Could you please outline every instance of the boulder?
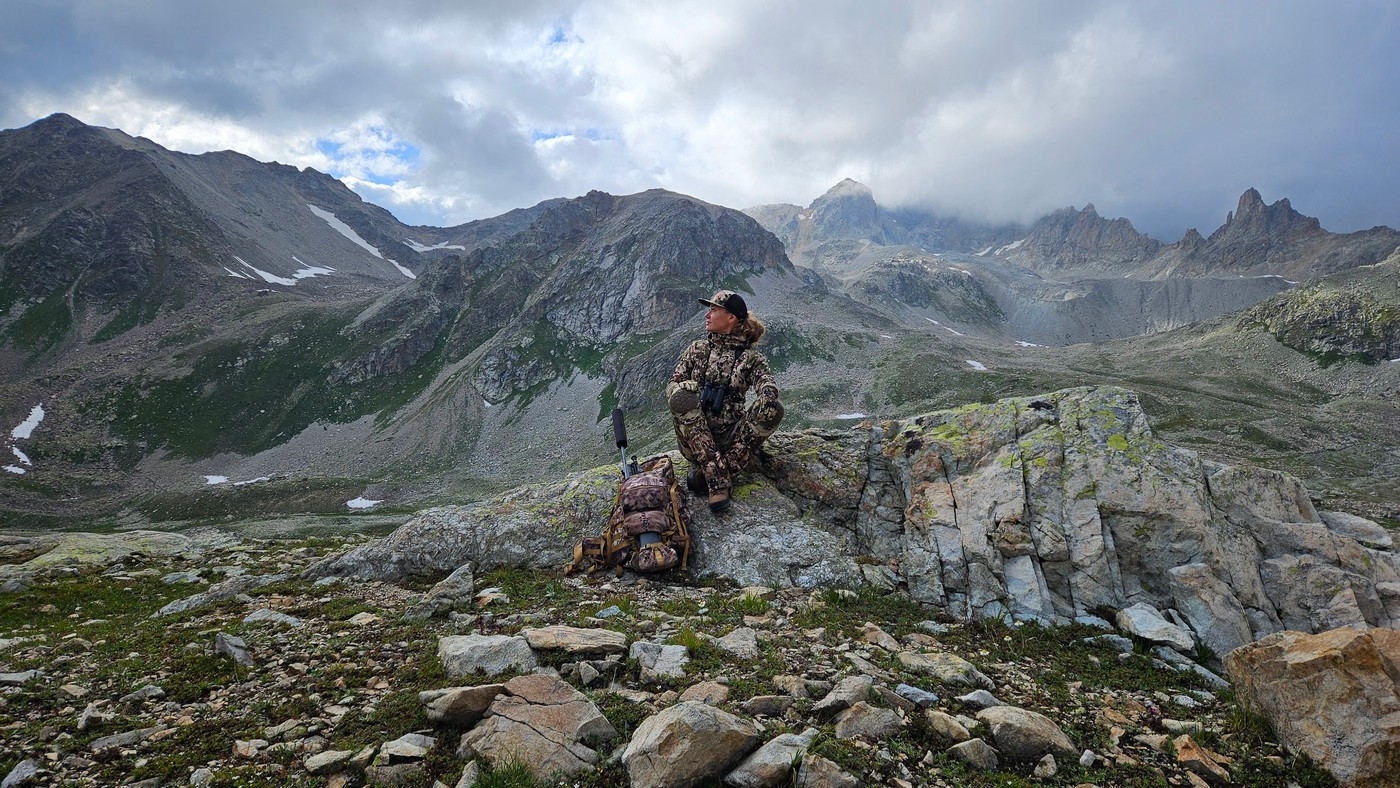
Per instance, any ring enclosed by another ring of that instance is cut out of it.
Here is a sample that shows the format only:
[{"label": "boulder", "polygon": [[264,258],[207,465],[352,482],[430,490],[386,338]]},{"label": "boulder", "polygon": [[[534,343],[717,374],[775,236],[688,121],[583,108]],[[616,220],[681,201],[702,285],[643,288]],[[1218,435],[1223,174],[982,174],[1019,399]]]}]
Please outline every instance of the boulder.
[{"label": "boulder", "polygon": [[1288,630],[1236,649],[1225,657],[1226,669],[1243,705],[1265,714],[1281,743],[1294,753],[1304,753],[1331,772],[1343,785],[1388,786],[1400,770],[1400,631],[1388,629],[1342,628],[1314,635]]},{"label": "boulder", "polygon": [[812,714],[819,717],[834,715],[850,707],[856,703],[866,701],[869,697],[874,680],[867,676],[851,676],[843,679],[812,708]]},{"label": "boulder", "polygon": [[632,788],[689,788],[706,781],[719,779],[758,746],[757,732],[751,723],[702,703],[687,700],[647,718],[639,725],[622,756]]},{"label": "boulder", "polygon": [[1388,551],[1394,549],[1394,542],[1391,534],[1374,521],[1347,513],[1322,511],[1318,513],[1321,520],[1332,532],[1353,539],[1366,547]]},{"label": "boulder", "polygon": [[776,736],[746,758],[724,778],[724,784],[733,788],[765,788],[787,784],[792,778],[794,767],[806,753],[817,733],[815,729],[809,729],[801,735],[787,733]]},{"label": "boulder", "polygon": [[1164,644],[1180,651],[1194,651],[1196,642],[1190,632],[1168,621],[1158,609],[1146,603],[1139,603],[1118,611],[1116,618],[1117,625],[1126,632],[1158,644]]},{"label": "boulder", "polygon": [[1040,760],[1046,753],[1055,753],[1072,756],[1079,752],[1065,733],[1049,718],[1038,713],[1016,707],[1003,705],[984,709],[977,713],[977,719],[988,726],[999,754],[1013,761],[1034,762]]},{"label": "boulder", "polygon": [[486,718],[461,737],[460,752],[499,763],[515,758],[526,763],[537,778],[543,780],[555,774],[572,774],[593,768],[598,763],[598,756],[591,746],[616,738],[617,732],[592,701],[565,682],[552,676],[534,674],[512,678],[504,686],[505,694],[498,696],[488,709]]},{"label": "boulder", "polygon": [[469,687],[455,687],[419,692],[419,701],[425,708],[426,715],[429,721],[438,724],[452,725],[465,728],[475,724],[484,714],[496,697],[506,691],[504,684],[489,684]]},{"label": "boulder", "polygon": [[904,720],[899,713],[890,709],[879,708],[862,701],[851,706],[836,717],[834,732],[838,739],[851,739],[858,738],[873,743],[881,742],[898,734],[905,726]]},{"label": "boulder", "polygon": [[495,675],[511,670],[531,670],[537,666],[536,657],[524,638],[499,635],[472,635],[447,636],[439,638],[438,657],[449,676],[464,677],[479,673],[489,676]]},{"label": "boulder", "polygon": [[980,738],[966,740],[954,745],[946,751],[953,756],[976,769],[987,771],[999,767],[999,757],[997,751]]},{"label": "boulder", "polygon": [[854,776],[844,771],[836,764],[830,760],[821,756],[808,755],[804,758],[797,771],[796,788],[859,788],[862,782]]},{"label": "boulder", "polygon": [[423,599],[408,608],[403,617],[409,620],[423,620],[454,610],[472,607],[474,599],[474,566],[470,563],[466,563],[453,570],[447,577],[433,586]]},{"label": "boulder", "polygon": [[727,653],[741,660],[752,660],[757,658],[759,654],[756,631],[750,627],[739,627],[724,636],[713,641],[716,646]]}]

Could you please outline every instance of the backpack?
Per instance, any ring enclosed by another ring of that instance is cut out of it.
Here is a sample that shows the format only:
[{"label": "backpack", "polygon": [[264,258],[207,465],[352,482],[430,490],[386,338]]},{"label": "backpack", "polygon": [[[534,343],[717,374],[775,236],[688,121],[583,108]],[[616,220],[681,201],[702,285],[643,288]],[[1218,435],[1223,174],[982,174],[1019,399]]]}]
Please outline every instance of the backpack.
[{"label": "backpack", "polygon": [[606,527],[600,536],[585,538],[575,545],[573,559],[563,572],[568,576],[583,566],[589,574],[612,566],[619,575],[623,569],[644,573],[664,571],[680,565],[683,570],[687,567],[690,542],[684,514],[684,497],[679,492],[671,458],[665,454],[645,461],[638,470],[622,480]]}]

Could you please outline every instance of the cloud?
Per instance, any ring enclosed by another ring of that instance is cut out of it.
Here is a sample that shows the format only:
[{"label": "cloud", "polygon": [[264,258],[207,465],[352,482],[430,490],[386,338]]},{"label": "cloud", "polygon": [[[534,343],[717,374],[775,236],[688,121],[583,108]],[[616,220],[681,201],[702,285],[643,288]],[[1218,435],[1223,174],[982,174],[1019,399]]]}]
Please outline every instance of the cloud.
[{"label": "cloud", "polygon": [[192,152],[225,148],[330,172],[411,223],[452,224],[591,189],[628,193],[660,186],[738,208],[765,202],[806,203],[845,176],[866,182],[881,201],[989,220],[1028,220],[1055,208],[1090,203],[1170,242],[1191,225],[1209,233],[1251,185],[1271,200],[1286,197],[1336,231],[1400,223],[1400,148],[1391,141],[1400,110],[1390,76],[1400,71],[1400,8],[1387,3],[1054,3],[794,0],[649,3],[629,0],[464,4],[440,0],[383,5],[359,0],[219,4],[140,0],[116,4],[93,0],[0,0],[0,127],[20,126],[57,110]]}]

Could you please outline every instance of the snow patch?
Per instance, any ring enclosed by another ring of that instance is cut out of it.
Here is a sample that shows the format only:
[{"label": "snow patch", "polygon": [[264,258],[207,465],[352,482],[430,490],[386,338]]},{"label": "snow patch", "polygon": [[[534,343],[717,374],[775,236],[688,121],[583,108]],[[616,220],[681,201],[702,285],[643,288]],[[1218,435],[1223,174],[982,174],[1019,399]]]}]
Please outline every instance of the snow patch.
[{"label": "snow patch", "polygon": [[999,256],[1009,251],[1015,250],[1025,243],[1026,239],[1024,238],[1013,242],[996,250],[995,254]]},{"label": "snow patch", "polygon": [[31,409],[30,413],[26,420],[14,428],[11,434],[12,438],[21,439],[26,439],[31,437],[33,431],[42,421],[46,414],[41,402]]},{"label": "snow patch", "polygon": [[223,266],[224,269],[231,277],[243,279],[251,279],[254,277],[238,272],[234,271],[225,266]]},{"label": "snow patch", "polygon": [[405,245],[417,252],[421,253],[440,249],[465,250],[465,246],[444,242],[429,246],[416,241],[412,239],[405,239]]},{"label": "snow patch", "polygon": [[27,473],[26,469],[16,466],[12,465],[4,466],[4,470],[16,474],[23,475]]},{"label": "snow patch", "polygon": [[1015,343],[1019,346],[1024,347],[1044,347],[1046,346],[1030,342],[1019,340]]},{"label": "snow patch", "polygon": [[233,482],[233,486],[242,486],[271,480],[271,476],[262,476],[248,480]]},{"label": "snow patch", "polygon": [[894,338],[890,335],[880,334],[879,336],[884,339],[892,339]]},{"label": "snow patch", "polygon": [[347,507],[354,509],[369,509],[383,502],[382,500],[369,500],[362,496],[346,502]]},{"label": "snow patch", "polygon": [[353,243],[363,248],[375,257],[386,261],[394,265],[402,274],[411,279],[417,278],[411,271],[393,260],[383,256],[378,249],[370,244],[357,234],[355,230],[336,217],[332,212],[307,204],[308,208],[316,215],[324,220],[334,229]]},{"label": "snow patch", "polygon": [[852,413],[837,414],[834,418],[841,420],[852,420],[869,418],[869,415],[861,412],[856,412]]},{"label": "snow patch", "polygon": [[326,275],[336,272],[334,268],[310,265],[300,260],[293,254],[292,259],[303,267],[292,274],[292,277],[297,280],[314,277],[320,275]]},{"label": "snow patch", "polygon": [[979,252],[975,253],[974,257],[975,256],[981,257],[985,256],[993,250],[994,246],[989,246]]},{"label": "snow patch", "polygon": [[27,455],[17,447],[11,445],[11,450],[21,463],[32,466],[33,463]]},{"label": "snow patch", "polygon": [[289,286],[295,285],[297,280],[283,277],[259,269],[235,255],[234,259],[241,264],[254,272],[266,282],[280,284]]},{"label": "snow patch", "polygon": [[977,361],[973,360],[965,360],[965,362],[975,370],[980,371],[988,371],[988,368],[983,364]]},{"label": "snow patch", "polygon": [[206,485],[214,485],[224,483],[228,481],[228,477],[220,475],[206,475],[203,477],[206,481]]}]

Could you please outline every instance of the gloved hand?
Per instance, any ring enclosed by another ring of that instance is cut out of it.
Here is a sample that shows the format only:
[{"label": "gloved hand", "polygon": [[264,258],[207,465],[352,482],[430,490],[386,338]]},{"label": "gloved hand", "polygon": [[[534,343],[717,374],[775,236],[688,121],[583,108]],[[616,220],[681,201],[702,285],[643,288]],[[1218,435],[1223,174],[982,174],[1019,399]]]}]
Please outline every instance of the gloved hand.
[{"label": "gloved hand", "polygon": [[774,433],[781,422],[785,412],[781,403],[776,398],[771,400],[764,399],[757,402],[752,406],[749,414],[752,424],[753,435],[761,439],[766,439]]},{"label": "gloved hand", "polygon": [[677,383],[673,383],[668,386],[668,403],[671,411],[674,415],[679,416],[700,409],[699,383],[688,380]]}]

